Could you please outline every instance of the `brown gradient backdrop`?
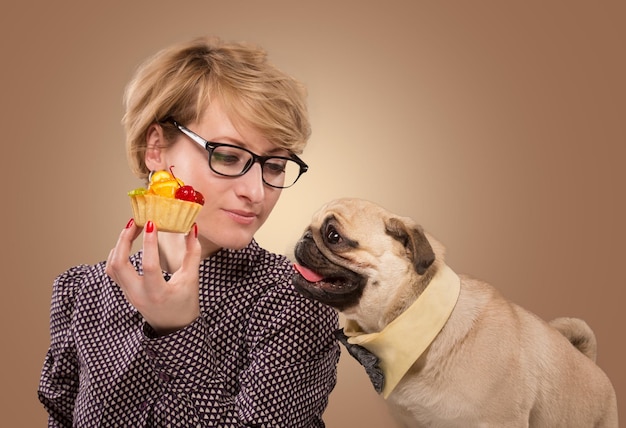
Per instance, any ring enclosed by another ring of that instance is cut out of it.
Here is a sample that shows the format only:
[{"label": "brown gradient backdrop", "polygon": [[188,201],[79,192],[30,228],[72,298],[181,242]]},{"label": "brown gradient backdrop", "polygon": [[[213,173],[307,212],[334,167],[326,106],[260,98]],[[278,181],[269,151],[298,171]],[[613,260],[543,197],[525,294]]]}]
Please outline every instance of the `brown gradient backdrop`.
[{"label": "brown gradient backdrop", "polygon": [[[127,170],[120,123],[122,90],[139,62],[167,44],[204,34],[257,42],[267,48],[273,61],[308,85],[314,134],[304,157],[312,169],[295,188],[285,191],[271,219],[257,237],[269,249],[288,253],[314,210],[332,197],[357,196],[374,200],[399,213],[414,217],[448,246],[449,262],[455,270],[489,280],[507,296],[547,319],[565,315],[586,318],[599,339],[599,363],[614,382],[624,417],[626,387],[624,335],[625,184],[626,88],[624,2],[500,1],[401,2],[323,1],[120,1],[96,2],[44,0],[3,6],[0,27],[2,48],[3,212],[2,300],[1,426],[44,427],[46,417],[36,398],[39,371],[48,345],[48,310],[53,277],[72,265],[103,260],[131,214],[125,192],[139,183]],[[326,419],[330,428],[353,426],[378,427],[391,425],[383,400],[375,394],[359,366],[344,351]]]}]

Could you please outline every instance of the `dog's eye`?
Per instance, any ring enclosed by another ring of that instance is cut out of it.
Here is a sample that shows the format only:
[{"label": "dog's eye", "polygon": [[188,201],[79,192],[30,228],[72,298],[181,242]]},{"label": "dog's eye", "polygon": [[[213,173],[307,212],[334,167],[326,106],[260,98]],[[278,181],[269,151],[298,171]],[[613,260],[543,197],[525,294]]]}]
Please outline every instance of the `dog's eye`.
[{"label": "dog's eye", "polygon": [[333,226],[329,226],[326,231],[326,233],[327,243],[335,245],[341,243],[342,239],[342,237]]}]

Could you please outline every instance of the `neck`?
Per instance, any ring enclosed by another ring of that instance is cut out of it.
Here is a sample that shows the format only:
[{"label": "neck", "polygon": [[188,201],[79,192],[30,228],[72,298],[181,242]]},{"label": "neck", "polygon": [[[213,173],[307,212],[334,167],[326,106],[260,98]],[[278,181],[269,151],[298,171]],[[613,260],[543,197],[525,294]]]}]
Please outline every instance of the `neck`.
[{"label": "neck", "polygon": [[159,248],[159,257],[162,270],[172,273],[176,271],[181,267],[185,251],[185,238],[183,234],[175,233],[159,232],[158,236]]},{"label": "neck", "polygon": [[[430,272],[420,278],[416,273],[405,281],[411,286],[399,287],[392,299],[392,303],[385,305],[381,305],[377,302],[374,304],[358,306],[342,311],[346,319],[359,325],[361,331],[365,333],[374,333],[382,331],[385,327],[395,319],[399,317],[413,305],[427,287],[434,275]],[[437,271],[441,270],[445,264],[437,261]]]},{"label": "neck", "polygon": [[[184,234],[178,233],[159,232],[158,238],[159,246],[159,255],[161,267],[164,271],[172,273],[176,271],[181,267],[186,250],[186,238]],[[201,248],[201,259],[207,258],[219,251],[220,247],[202,237],[199,237]]]}]

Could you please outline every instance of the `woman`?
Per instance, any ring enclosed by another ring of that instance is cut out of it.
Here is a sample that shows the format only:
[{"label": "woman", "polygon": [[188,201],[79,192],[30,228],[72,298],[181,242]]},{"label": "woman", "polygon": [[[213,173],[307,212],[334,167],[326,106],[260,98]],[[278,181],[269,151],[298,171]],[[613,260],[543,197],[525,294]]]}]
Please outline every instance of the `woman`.
[{"label": "woman", "polygon": [[[130,219],[104,264],[75,266],[55,279],[51,309],[51,343],[42,372],[38,396],[49,413],[49,426],[296,427],[322,427],[322,415],[335,382],[339,350],[332,332],[337,328],[336,312],[300,296],[291,286],[292,267],[286,258],[261,249],[253,238],[276,204],[282,189],[293,184],[308,167],[298,158],[311,134],[301,85],[268,63],[264,51],[244,44],[228,44],[216,39],[200,39],[162,51],[141,66],[126,90],[124,124],[131,168],[143,180],[153,171],[172,169],[177,177],[204,194],[205,203],[191,231],[188,235],[159,232],[151,221],[142,230]],[[224,155],[243,161],[235,170],[222,162]],[[143,233],[143,249],[131,255],[131,245]]]}]

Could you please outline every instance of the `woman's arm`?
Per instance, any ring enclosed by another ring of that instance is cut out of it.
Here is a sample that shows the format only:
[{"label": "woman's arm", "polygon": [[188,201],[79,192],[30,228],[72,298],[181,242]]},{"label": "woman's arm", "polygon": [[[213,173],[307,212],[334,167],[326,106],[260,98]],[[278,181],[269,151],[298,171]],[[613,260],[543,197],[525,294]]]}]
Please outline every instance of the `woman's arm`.
[{"label": "woman's arm", "polygon": [[84,266],[77,266],[60,275],[54,282],[51,302],[50,321],[50,333],[51,337],[50,346],[45,359],[41,375],[38,391],[39,399],[49,413],[49,427],[71,427],[75,400],[78,392],[78,364],[74,342],[70,329],[71,320],[75,303],[75,296],[83,277]]},{"label": "woman's arm", "polygon": [[254,315],[247,338],[251,364],[240,376],[241,390],[237,398],[240,417],[249,425],[274,426],[323,427],[322,415],[328,403],[328,397],[336,383],[336,368],[339,357],[339,349],[333,333],[339,326],[336,311],[306,299],[294,292],[290,285],[273,290],[256,305]]},{"label": "woman's arm", "polygon": [[[248,329],[241,345],[247,350],[247,365],[235,378],[231,379],[237,357],[233,355],[231,362],[221,354],[219,362],[210,344],[211,328],[202,316],[183,329],[166,336],[156,336],[146,327],[145,347],[153,368],[163,388],[163,394],[145,410],[151,414],[149,418],[154,424],[167,423],[200,426],[265,427],[323,427],[322,415],[328,403],[328,397],[336,382],[336,367],[339,356],[339,349],[333,333],[337,326],[337,315],[333,310],[284,290],[274,290],[258,302],[248,320]],[[228,331],[220,333],[220,337],[233,341],[241,340],[235,335],[228,337]]]}]

